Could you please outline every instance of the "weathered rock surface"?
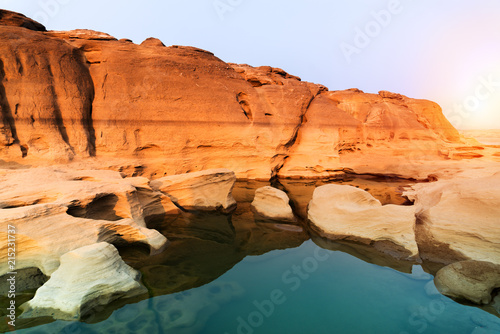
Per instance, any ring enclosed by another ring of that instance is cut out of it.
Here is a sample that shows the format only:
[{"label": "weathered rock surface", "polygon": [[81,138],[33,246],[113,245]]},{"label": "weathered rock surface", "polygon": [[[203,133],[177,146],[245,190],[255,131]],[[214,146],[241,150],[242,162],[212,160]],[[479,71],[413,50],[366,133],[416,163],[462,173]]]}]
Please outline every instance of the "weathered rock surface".
[{"label": "weathered rock surface", "polygon": [[318,187],[313,193],[313,197],[309,205],[308,216],[313,228],[318,231],[320,235],[329,239],[354,242],[373,246],[381,252],[389,254],[394,257],[407,260],[414,260],[418,258],[418,251],[414,233],[415,219],[414,208],[406,206],[386,205],[382,206],[380,202],[371,196],[368,192],[351,186],[330,184]]},{"label": "weathered rock surface", "polygon": [[410,153],[424,151],[423,146],[429,146],[426,142],[436,142],[434,152],[427,152],[435,159],[439,154],[437,147],[445,141],[460,141],[460,136],[442,114],[440,107],[431,101],[410,99],[401,95],[383,91],[378,94],[367,94],[355,89],[341,91],[323,92],[313,100],[307,111],[307,121],[301,127],[295,144],[290,153],[290,157],[280,172],[282,176],[293,176],[298,174],[307,177],[320,175],[327,176],[343,167],[359,167],[357,161],[350,161],[353,156],[361,156],[380,165],[385,164],[382,159],[375,157],[377,151],[389,149],[394,159],[403,164],[412,163]]},{"label": "weathered rock surface", "polygon": [[[16,236],[16,248],[20,250],[16,255],[16,268],[20,269],[25,268],[37,267],[46,275],[50,275],[58,268],[60,256],[77,248],[94,244],[101,241],[105,241],[119,246],[136,243],[142,243],[150,246],[152,253],[162,250],[166,244],[166,238],[156,231],[138,225],[131,219],[123,219],[116,221],[87,219],[74,217],[67,214],[67,207],[48,203],[19,208],[0,210],[0,219],[2,227],[7,231],[7,225],[15,226]],[[9,271],[7,264],[7,233],[1,232],[0,237],[2,244],[1,250],[3,253],[0,258],[0,273],[4,274]]]},{"label": "weathered rock surface", "polygon": [[105,305],[118,298],[132,297],[147,293],[147,289],[140,282],[140,273],[136,271],[124,263],[115,247],[107,243],[103,242],[76,249],[63,255],[61,259],[61,265],[44,285],[38,289],[34,298],[20,307],[24,310],[22,317],[32,317],[51,316],[56,319],[69,320],[77,320],[85,316],[90,310],[99,305]]},{"label": "weathered rock surface", "polygon": [[[140,174],[154,177],[217,168],[230,168],[239,178],[268,179],[272,176],[289,177],[323,177],[343,172],[347,169],[371,173],[387,172],[408,177],[424,177],[442,168],[428,165],[424,172],[419,162],[471,159],[478,159],[480,155],[454,151],[454,147],[466,143],[446,119],[438,105],[429,101],[412,99],[382,90],[379,94],[366,94],[356,89],[330,92],[324,86],[303,81],[281,69],[267,66],[256,67],[225,63],[209,52],[192,47],[174,46],[166,47],[157,39],[147,39],[140,45],[99,32],[82,29],[64,32],[58,31],[41,32],[20,28],[16,20],[5,19],[0,27],[0,83],[2,117],[0,157],[6,161],[38,164],[83,157],[94,156],[109,167],[135,164],[142,165]],[[385,157],[389,154],[395,158],[389,162]]]},{"label": "weathered rock surface", "polygon": [[166,195],[151,189],[148,179],[141,177],[123,178],[120,173],[107,170],[75,170],[63,166],[59,167],[49,167],[14,170],[0,170],[0,184],[3,190],[0,196],[0,209],[24,207],[36,204],[51,203],[63,205],[68,207],[68,214],[78,217],[114,221],[124,218],[132,218],[138,225],[146,227],[145,223],[150,217],[161,213],[168,214],[178,214],[179,210]]},{"label": "weathered rock surface", "polygon": [[264,186],[256,190],[254,199],[251,205],[258,215],[264,218],[283,221],[292,222],[296,220],[289,202],[290,200],[285,192],[276,188],[268,186]]},{"label": "weathered rock surface", "polygon": [[458,261],[467,260],[487,261],[500,265],[500,227],[499,223],[500,211],[500,172],[488,177],[472,179],[461,179],[450,181],[440,181],[428,184],[420,184],[413,186],[413,190],[406,193],[409,198],[414,199],[417,219],[416,236],[422,259],[437,263],[448,264]]},{"label": "weathered rock surface", "polygon": [[76,156],[86,157],[95,155],[95,141],[92,123],[91,112],[94,95],[93,84],[83,52],[60,39],[47,36],[40,32],[18,27],[0,25],[0,98],[0,157],[14,160],[18,157],[28,157],[38,160],[59,161],[64,162],[72,159]]},{"label": "weathered rock surface", "polygon": [[216,169],[164,177],[151,182],[152,188],[165,194],[180,208],[187,211],[200,210],[205,211],[220,210],[224,212],[231,211],[237,205],[231,193],[236,179],[234,172],[226,169]]},{"label": "weathered rock surface", "polygon": [[141,46],[160,47],[165,47],[165,46],[162,41],[156,38],[151,37],[149,38],[148,38],[141,43]]},{"label": "weathered rock surface", "polygon": [[41,24],[27,17],[22,14],[6,10],[0,9],[0,26],[12,26],[25,28],[30,30],[39,31],[46,31],[46,28]]},{"label": "weathered rock surface", "polygon": [[438,271],[434,279],[435,284],[438,290],[445,295],[457,299],[470,301],[477,304],[489,304],[492,300],[492,293],[494,289],[500,288],[500,265],[489,262],[468,260],[470,261],[466,261],[456,262],[445,267]]},{"label": "weathered rock surface", "polygon": [[0,195],[0,224],[3,230],[0,235],[2,253],[0,257],[0,274],[7,272],[7,225],[15,226],[16,246],[20,251],[16,255],[16,269],[36,267],[49,276],[59,265],[59,258],[65,253],[77,248],[104,241],[117,245],[136,243],[143,243],[149,245],[152,254],[161,251],[167,243],[166,238],[156,231],[146,228],[146,219],[164,212],[177,213],[178,209],[162,195],[155,192],[148,186],[149,180],[142,178],[122,178],[119,173],[111,171],[83,171],[53,168],[35,168],[24,170],[0,170],[0,185],[3,191]]},{"label": "weathered rock surface", "polygon": [[4,209],[24,207],[36,204],[53,203],[67,206],[70,214],[79,217],[112,220],[117,220],[121,218],[133,218],[139,222],[143,222],[142,211],[136,193],[136,186],[148,187],[149,180],[142,178],[131,178],[123,179],[118,172],[102,170],[73,170],[62,167],[46,167],[17,170],[0,170],[0,182],[3,191],[0,195],[0,208]]},{"label": "weathered rock surface", "polygon": [[[94,81],[95,98],[93,103],[92,116],[96,137],[96,149],[102,157],[122,157],[147,160],[147,164],[162,164],[157,169],[174,174],[224,167],[248,176],[270,178],[273,164],[271,160],[279,143],[266,139],[260,140],[252,123],[262,121],[266,123],[262,103],[256,91],[228,65],[209,52],[197,48],[176,46],[168,47],[135,44],[111,41],[75,39],[68,41],[83,50],[90,65],[90,72]],[[253,100],[252,111],[246,112],[250,117],[245,116],[245,107],[250,104]]]},{"label": "weathered rock surface", "polygon": [[116,41],[117,39],[109,34],[92,30],[86,29],[77,29],[69,31],[49,31],[44,34],[48,36],[57,37],[63,39],[76,39],[93,40]]}]

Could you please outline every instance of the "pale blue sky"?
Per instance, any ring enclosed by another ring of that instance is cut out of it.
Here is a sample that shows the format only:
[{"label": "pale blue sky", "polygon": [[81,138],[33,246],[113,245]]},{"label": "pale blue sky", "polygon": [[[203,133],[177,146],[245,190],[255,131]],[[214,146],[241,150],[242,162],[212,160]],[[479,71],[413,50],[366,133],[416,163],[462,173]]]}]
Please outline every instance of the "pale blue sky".
[{"label": "pale blue sky", "polygon": [[167,45],[190,45],[209,50],[224,61],[249,64],[254,66],[269,65],[281,68],[308,81],[324,84],[332,90],[356,87],[368,92],[388,90],[404,94],[410,97],[431,99],[439,103],[452,123],[459,128],[500,128],[500,0],[494,0],[311,0],[183,0],[146,1],[44,0],[0,0],[0,7],[20,12],[41,22],[50,30],[66,30],[78,28],[87,28],[106,32],[118,38],[129,38],[138,44],[148,37],[157,37]]}]

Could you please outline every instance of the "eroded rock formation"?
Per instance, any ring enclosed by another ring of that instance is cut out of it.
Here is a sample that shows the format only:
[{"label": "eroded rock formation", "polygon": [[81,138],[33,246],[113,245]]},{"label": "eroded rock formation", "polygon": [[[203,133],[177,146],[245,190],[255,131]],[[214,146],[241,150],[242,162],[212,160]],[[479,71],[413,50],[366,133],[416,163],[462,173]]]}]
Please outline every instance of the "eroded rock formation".
[{"label": "eroded rock formation", "polygon": [[[166,238],[156,231],[147,228],[143,207],[154,206],[156,211],[177,212],[173,204],[169,208],[168,202],[154,201],[157,194],[148,186],[149,180],[142,178],[131,178],[123,179],[118,172],[108,171],[78,171],[48,167],[22,170],[3,170],[0,175],[0,183],[3,190],[0,196],[0,225],[4,228],[0,234],[2,254],[0,258],[0,274],[7,272],[7,225],[15,226],[16,238],[16,246],[23,251],[17,253],[16,269],[36,267],[49,276],[59,265],[60,256],[77,248],[104,241],[117,245],[136,243],[143,243],[149,246],[152,254],[161,251],[167,243]],[[142,194],[147,193],[149,197],[140,194],[136,188],[142,189]]]},{"label": "eroded rock formation", "polygon": [[[59,205],[49,204],[41,204],[22,208],[0,210],[0,217],[1,225],[7,232],[7,223],[16,227],[16,247],[21,250],[16,256],[16,269],[37,267],[46,275],[51,275],[59,266],[60,257],[64,254],[77,248],[104,241],[117,245],[122,245],[138,243],[142,243],[150,246],[153,252],[161,250],[166,244],[167,239],[156,231],[139,226],[131,219],[122,219],[118,221],[96,220],[73,217],[66,213],[67,208]],[[0,275],[9,272],[7,260],[7,233],[1,232],[0,237],[2,244],[1,250],[5,253],[0,258]]]},{"label": "eroded rock formation", "polygon": [[[430,101],[413,99],[386,91],[371,95],[356,89],[330,91],[322,85],[305,82],[279,68],[226,63],[205,50],[182,46],[166,47],[159,39],[149,38],[140,44],[91,30],[46,31],[44,26],[17,13],[0,10],[0,166],[20,167],[74,162],[77,169],[45,168],[12,171],[0,170],[0,225],[15,224],[20,251],[16,268],[51,275],[52,288],[69,287],[54,283],[59,273],[69,270],[63,260],[105,242],[118,246],[144,242],[154,254],[165,247],[167,239],[152,226],[177,239],[173,251],[139,258],[150,290],[160,294],[206,284],[249,254],[260,254],[271,249],[297,246],[308,237],[300,226],[259,223],[247,207],[235,213],[235,224],[223,213],[204,216],[190,211],[232,211],[236,205],[231,193],[236,178],[253,179],[332,177],[341,174],[389,175],[432,180],[459,174],[465,159],[473,177],[478,177],[474,161],[481,159],[497,170],[500,154],[494,144],[487,147],[473,140],[462,138],[446,119],[438,105]],[[449,181],[417,186],[406,195],[417,203],[415,207],[383,205],[366,191],[344,186],[326,186],[316,189],[307,214],[303,192],[290,196],[298,208],[295,217],[309,218],[315,230],[334,243],[321,238],[322,247],[345,250],[380,265],[394,265],[394,258],[416,261],[421,258],[442,265],[470,259],[499,263],[500,232],[498,228],[499,174],[484,179]],[[74,306],[89,304],[81,297],[69,311],[43,303],[29,310],[35,316],[60,312],[62,319],[74,313]],[[281,206],[280,219],[294,217],[284,196],[274,194]],[[179,327],[187,327],[197,312],[177,317]],[[218,268],[207,268],[206,252],[218,257]],[[5,246],[1,247],[0,274],[7,272]],[[254,208],[259,208],[271,195],[259,191]],[[95,166],[120,171],[81,171]],[[383,255],[371,260],[373,247]],[[238,288],[228,285],[231,294],[238,295]],[[0,241],[7,239],[6,232],[0,232]],[[179,265],[173,270],[172,261]]]},{"label": "eroded rock formation", "polygon": [[[268,179],[273,176],[288,177],[322,177],[354,169],[375,172],[387,171],[411,177],[414,171],[397,166],[414,164],[416,160],[449,159],[453,154],[453,146],[466,143],[443,115],[439,106],[431,101],[411,99],[401,95],[383,91],[378,94],[367,94],[355,89],[331,92],[324,86],[307,82],[280,69],[267,66],[255,67],[226,63],[209,52],[192,47],[174,46],[166,47],[158,39],[148,39],[139,45],[127,40],[118,40],[108,34],[82,29],[64,32],[31,30],[24,28],[35,24],[25,18],[8,19],[13,15],[3,11],[0,20],[0,64],[1,126],[0,157],[6,161],[35,164],[48,163],[95,156],[110,168],[119,169],[128,164],[141,165],[140,174],[156,177],[215,168],[230,168],[240,178]],[[391,165],[383,159],[388,153],[394,157]],[[367,167],[366,160],[378,162]]]},{"label": "eroded rock formation", "polygon": [[46,28],[41,24],[27,17],[22,14],[6,10],[0,10],[0,25],[5,25],[10,26],[21,27],[36,31],[46,31]]},{"label": "eroded rock formation", "polygon": [[313,228],[322,236],[332,240],[348,241],[372,246],[379,251],[400,259],[409,260],[418,260],[418,249],[414,234],[415,218],[414,207],[390,205],[383,205],[366,191],[351,186],[330,184],[316,188],[309,206],[308,216]]},{"label": "eroded rock formation", "polygon": [[407,196],[415,200],[415,205],[417,220],[416,235],[422,259],[446,265],[457,261],[468,260],[488,261],[500,265],[500,225],[498,224],[500,215],[500,172],[488,177],[469,179],[440,181],[428,184],[413,185],[414,191],[407,191]]},{"label": "eroded rock formation", "polygon": [[70,160],[76,156],[87,156],[95,155],[95,142],[91,114],[94,91],[92,79],[83,52],[60,39],[50,37],[40,32],[18,27],[0,25],[0,92],[0,155],[4,159],[14,159],[30,156],[34,158],[62,162]]},{"label": "eroded rock formation", "polygon": [[51,316],[56,319],[69,320],[77,320],[85,316],[91,310],[99,305],[105,305],[118,298],[131,297],[143,294],[147,294],[147,290],[140,281],[140,273],[124,263],[115,247],[107,243],[103,242],[76,249],[61,256],[61,265],[44,285],[38,289],[34,298],[20,307],[24,310],[23,317],[33,317]]},{"label": "eroded rock formation", "polygon": [[234,209],[236,203],[231,193],[236,179],[234,172],[226,169],[216,169],[178,175],[169,176],[158,179],[151,182],[151,187],[167,195],[172,201],[176,205],[183,210],[188,211],[198,210],[209,211],[221,210],[223,212],[228,212]]}]

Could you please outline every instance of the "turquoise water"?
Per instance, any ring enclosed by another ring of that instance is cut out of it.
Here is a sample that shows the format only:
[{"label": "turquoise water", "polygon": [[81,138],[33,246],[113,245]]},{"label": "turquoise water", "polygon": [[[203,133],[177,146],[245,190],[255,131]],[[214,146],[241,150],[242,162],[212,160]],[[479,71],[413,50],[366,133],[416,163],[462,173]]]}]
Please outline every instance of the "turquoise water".
[{"label": "turquoise water", "polygon": [[[166,218],[149,226],[162,232],[172,242],[162,254],[150,256],[148,250],[136,246],[119,249],[124,261],[142,273],[142,280],[150,293],[133,300],[119,301],[98,309],[84,322],[54,321],[50,318],[40,319],[19,319],[16,333],[43,334],[91,334],[95,333],[120,334],[134,333],[149,334],[308,334],[359,333],[432,334],[485,334],[500,333],[500,318],[476,307],[461,305],[438,293],[433,284],[433,277],[417,265],[384,257],[369,247],[350,244],[341,245],[310,237],[301,227],[260,220],[251,212],[250,205],[256,188],[268,183],[238,183],[232,192],[239,205],[232,215],[216,214],[186,214]],[[302,217],[306,216],[307,204],[317,183],[291,181],[285,184],[297,214]],[[398,184],[359,180],[353,180],[362,188],[370,189],[379,199],[390,203],[403,202],[398,196]],[[28,301],[33,296],[28,293],[23,298]]]},{"label": "turquoise water", "polygon": [[214,281],[200,287],[168,295],[159,296],[133,304],[127,305],[116,311],[106,320],[96,324],[72,323],[58,321],[31,329],[19,330],[18,333],[180,333],[216,333],[221,334],[246,333],[329,333],[448,333],[459,334],[500,333],[500,319],[480,309],[459,304],[437,293],[432,282],[432,276],[425,273],[418,267],[413,268],[414,274],[404,274],[392,269],[367,263],[345,253],[322,249],[309,240],[298,247],[285,250],[277,250],[258,256],[248,256]]}]

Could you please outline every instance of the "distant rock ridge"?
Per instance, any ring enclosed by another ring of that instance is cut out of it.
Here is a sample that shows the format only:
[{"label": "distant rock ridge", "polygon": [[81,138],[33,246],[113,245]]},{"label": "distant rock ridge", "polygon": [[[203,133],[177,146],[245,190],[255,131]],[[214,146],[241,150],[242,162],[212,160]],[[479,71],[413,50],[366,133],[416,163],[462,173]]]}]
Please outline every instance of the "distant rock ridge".
[{"label": "distant rock ridge", "polygon": [[46,35],[63,39],[74,39],[95,40],[117,40],[116,38],[106,33],[85,29],[76,29],[69,31],[49,31],[45,33]]},{"label": "distant rock ridge", "polygon": [[11,26],[20,27],[36,31],[46,31],[45,26],[29,18],[24,15],[19,13],[6,10],[0,9],[0,25],[7,26]]},{"label": "distant rock ridge", "polygon": [[[102,161],[116,161],[105,167],[123,171],[125,165],[137,166],[133,173],[155,178],[167,175],[217,168],[226,168],[235,171],[237,177],[250,179],[327,177],[349,170],[393,174],[415,177],[414,172],[403,165],[413,165],[415,160],[430,161],[481,157],[472,151],[456,155],[453,147],[466,145],[466,141],[448,121],[437,104],[431,101],[412,99],[399,94],[383,91],[378,94],[368,94],[356,89],[329,91],[325,86],[303,81],[281,69],[268,66],[256,67],[226,63],[207,51],[192,47],[178,46],[165,47],[159,39],[148,38],[139,46],[126,39],[118,40],[108,34],[84,29],[45,32],[44,27],[20,14],[0,10],[0,160],[32,165],[61,163],[93,157]],[[387,164],[387,155],[393,156],[394,167]]]}]

